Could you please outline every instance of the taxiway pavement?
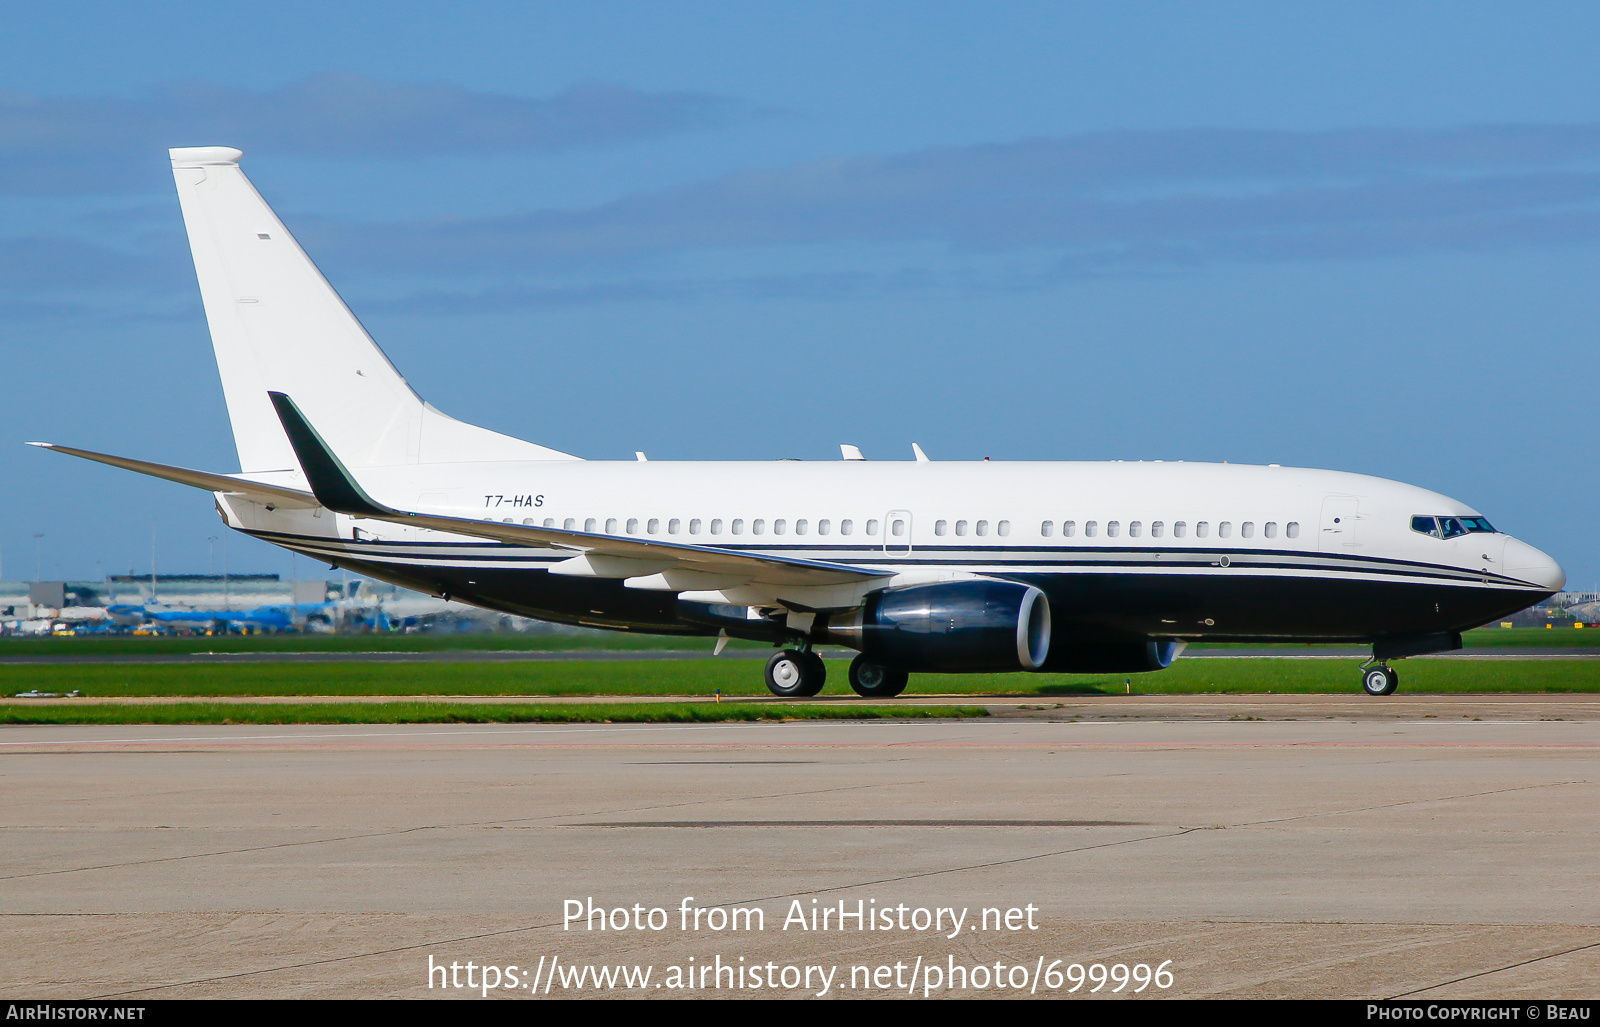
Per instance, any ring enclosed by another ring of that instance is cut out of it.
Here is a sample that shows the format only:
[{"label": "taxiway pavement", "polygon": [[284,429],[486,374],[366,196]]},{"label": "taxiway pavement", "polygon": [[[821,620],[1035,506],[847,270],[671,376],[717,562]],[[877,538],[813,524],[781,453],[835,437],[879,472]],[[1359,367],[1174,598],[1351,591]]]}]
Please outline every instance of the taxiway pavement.
[{"label": "taxiway pavement", "polygon": [[[429,986],[428,963],[653,965],[658,983],[670,965],[830,965],[838,968],[927,965],[1171,964],[1171,995],[1293,997],[1593,997],[1600,988],[1600,706],[1572,697],[1419,697],[1410,709],[1353,696],[1386,716],[1356,717],[1330,696],[1227,697],[1224,717],[1211,697],[1137,697],[1138,716],[1072,717],[1049,705],[979,721],[668,725],[420,725],[416,726],[12,727],[1,729],[0,978],[7,993],[32,997],[465,997],[467,991]],[[788,911],[818,904],[1037,910],[1035,930],[782,930]],[[765,931],[563,930],[564,900],[677,911],[687,895],[695,906],[763,908]],[[771,991],[730,988],[646,992],[650,997],[772,995]],[[831,996],[904,995],[905,988],[835,987]],[[555,987],[549,997],[627,992]]]}]

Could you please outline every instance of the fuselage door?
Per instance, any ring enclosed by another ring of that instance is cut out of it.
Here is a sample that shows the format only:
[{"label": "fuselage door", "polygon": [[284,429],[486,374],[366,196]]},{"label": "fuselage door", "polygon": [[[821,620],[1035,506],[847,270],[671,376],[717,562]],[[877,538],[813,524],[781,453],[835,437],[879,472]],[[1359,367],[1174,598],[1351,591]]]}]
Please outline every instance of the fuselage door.
[{"label": "fuselage door", "polygon": [[886,515],[884,521],[883,547],[885,554],[900,555],[908,555],[912,550],[912,514],[905,510],[891,510]]},{"label": "fuselage door", "polygon": [[1359,524],[1358,499],[1350,496],[1329,496],[1323,501],[1319,537],[1319,552],[1345,552],[1361,546]]}]

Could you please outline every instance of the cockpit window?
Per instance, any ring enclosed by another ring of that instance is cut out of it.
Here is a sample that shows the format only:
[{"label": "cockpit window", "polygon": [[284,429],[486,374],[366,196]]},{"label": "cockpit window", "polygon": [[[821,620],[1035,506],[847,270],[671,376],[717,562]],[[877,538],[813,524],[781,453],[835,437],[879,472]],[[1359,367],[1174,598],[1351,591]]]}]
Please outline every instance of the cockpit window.
[{"label": "cockpit window", "polygon": [[1412,530],[1438,538],[1448,539],[1471,533],[1494,533],[1496,529],[1483,517],[1415,516],[1411,520]]}]

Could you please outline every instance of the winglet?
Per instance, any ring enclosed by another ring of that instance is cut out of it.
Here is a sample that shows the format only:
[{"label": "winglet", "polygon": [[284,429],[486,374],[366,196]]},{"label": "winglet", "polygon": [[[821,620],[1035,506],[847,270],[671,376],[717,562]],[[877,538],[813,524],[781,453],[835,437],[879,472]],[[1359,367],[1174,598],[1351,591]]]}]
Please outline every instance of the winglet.
[{"label": "winglet", "polygon": [[268,392],[269,396],[315,497],[324,506],[336,512],[355,516],[380,517],[397,513],[371,499],[286,394],[278,392]]},{"label": "winglet", "polygon": [[918,443],[913,442],[912,447],[916,462],[931,462]]}]

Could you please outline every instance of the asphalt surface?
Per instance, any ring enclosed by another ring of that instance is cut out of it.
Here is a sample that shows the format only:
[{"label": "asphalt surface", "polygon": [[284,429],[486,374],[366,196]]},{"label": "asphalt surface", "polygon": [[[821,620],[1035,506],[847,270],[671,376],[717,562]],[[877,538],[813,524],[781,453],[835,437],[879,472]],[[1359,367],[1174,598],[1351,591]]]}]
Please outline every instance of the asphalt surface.
[{"label": "asphalt surface", "polygon": [[[428,965],[539,969],[550,996],[720,997],[818,994],[823,979],[783,988],[782,967],[837,967],[827,998],[923,994],[934,966],[967,968],[965,988],[933,987],[931,995],[1063,995],[1071,965],[1167,969],[1170,983],[1141,995],[1275,997],[1589,997],[1600,991],[1600,704],[1569,696],[1400,696],[1375,701],[1362,696],[1094,697],[1008,706],[983,722],[674,725],[450,725],[327,727],[9,727],[1,729],[0,988],[27,997],[466,997]],[[883,931],[800,928],[786,917],[858,902],[896,911]],[[579,987],[545,974],[557,966],[652,966],[651,989]],[[566,901],[612,910],[661,909],[667,928],[562,926]],[[660,986],[691,965],[774,967],[776,992],[727,972],[721,988]],[[678,929],[680,907],[762,909],[765,930]],[[916,909],[967,911],[963,929],[916,927]],[[502,997],[531,997],[527,976]]]}]

